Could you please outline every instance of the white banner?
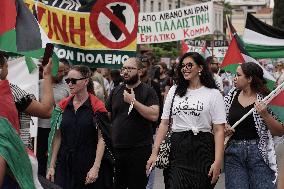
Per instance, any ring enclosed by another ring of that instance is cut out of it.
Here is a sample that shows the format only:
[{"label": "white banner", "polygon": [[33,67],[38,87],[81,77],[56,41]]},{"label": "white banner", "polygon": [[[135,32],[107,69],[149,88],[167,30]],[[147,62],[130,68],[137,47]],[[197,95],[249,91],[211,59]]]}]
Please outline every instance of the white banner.
[{"label": "white banner", "polygon": [[223,59],[227,51],[228,47],[228,42],[224,40],[207,41],[207,42],[204,40],[186,40],[185,42],[188,46],[188,52],[197,52],[202,54],[205,52],[201,52],[205,49],[204,48],[206,49],[205,54],[206,57],[214,55],[212,56],[214,56],[218,58]]},{"label": "white banner", "polygon": [[192,39],[204,35],[213,34],[214,26],[213,1],[210,2],[198,4],[190,6],[177,9],[151,13],[140,13],[139,16],[138,26],[137,43],[140,44],[161,43],[166,42],[182,40],[187,39]]},{"label": "white banner", "polygon": [[[10,82],[18,86],[22,89],[26,91],[27,93],[35,95],[36,98],[39,99],[39,86],[38,88],[39,80],[39,71],[40,70],[36,69],[30,74],[28,70],[27,66],[25,62],[25,58],[21,57],[11,61],[8,61],[8,67],[9,73],[7,77]],[[30,134],[30,137],[36,137],[37,135],[38,118],[34,117],[32,117],[32,123],[30,124],[30,128],[25,129],[21,130],[22,137],[27,140],[28,140]],[[28,141],[23,141],[26,142]]]}]

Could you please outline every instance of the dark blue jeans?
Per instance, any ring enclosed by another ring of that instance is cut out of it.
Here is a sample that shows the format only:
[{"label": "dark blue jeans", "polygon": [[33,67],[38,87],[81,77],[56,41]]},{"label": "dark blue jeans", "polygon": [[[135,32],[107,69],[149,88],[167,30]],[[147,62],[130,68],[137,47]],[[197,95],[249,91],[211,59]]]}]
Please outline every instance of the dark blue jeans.
[{"label": "dark blue jeans", "polygon": [[233,140],[229,142],[228,146],[225,151],[225,183],[226,189],[276,189],[276,185],[272,183],[275,179],[275,174],[264,161],[258,149],[258,140]]}]

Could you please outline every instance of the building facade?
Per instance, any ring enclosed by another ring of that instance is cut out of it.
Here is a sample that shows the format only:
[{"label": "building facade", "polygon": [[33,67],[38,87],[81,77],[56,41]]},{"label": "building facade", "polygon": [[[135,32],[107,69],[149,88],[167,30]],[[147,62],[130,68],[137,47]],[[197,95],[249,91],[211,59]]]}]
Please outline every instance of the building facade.
[{"label": "building facade", "polygon": [[229,2],[233,8],[233,12],[236,13],[245,13],[249,12],[252,13],[256,13],[265,7],[269,7],[270,1],[271,0],[226,0],[226,2]]},{"label": "building facade", "polygon": [[257,18],[270,25],[272,25],[272,19],[273,15],[272,8],[268,8],[270,7],[270,0],[226,0],[226,2],[229,2],[233,8],[232,13],[231,21],[234,27],[238,33],[239,35],[243,35],[246,19],[246,15],[248,12],[251,13]]}]

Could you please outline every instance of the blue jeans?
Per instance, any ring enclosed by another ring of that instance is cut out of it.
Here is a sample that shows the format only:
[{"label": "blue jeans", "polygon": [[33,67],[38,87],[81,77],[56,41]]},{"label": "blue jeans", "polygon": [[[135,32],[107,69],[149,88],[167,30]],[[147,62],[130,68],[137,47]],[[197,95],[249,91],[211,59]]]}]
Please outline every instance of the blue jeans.
[{"label": "blue jeans", "polygon": [[155,169],[154,167],[150,174],[148,178],[148,183],[146,187],[146,189],[153,189],[154,185],[155,177]]},{"label": "blue jeans", "polygon": [[225,183],[226,189],[276,189],[276,185],[272,183],[275,179],[274,171],[269,168],[269,167],[264,161],[258,149],[258,140],[233,140],[229,142],[228,146],[225,151],[225,162],[224,160],[225,168]]}]

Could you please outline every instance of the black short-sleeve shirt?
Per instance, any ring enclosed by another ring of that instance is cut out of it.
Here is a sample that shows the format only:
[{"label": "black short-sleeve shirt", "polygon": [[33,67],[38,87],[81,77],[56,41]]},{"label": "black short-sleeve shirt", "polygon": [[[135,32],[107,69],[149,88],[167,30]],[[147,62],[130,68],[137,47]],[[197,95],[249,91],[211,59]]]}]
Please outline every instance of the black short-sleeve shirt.
[{"label": "black short-sleeve shirt", "polygon": [[[113,144],[115,148],[128,148],[132,147],[143,146],[152,144],[152,122],[143,117],[134,107],[128,116],[128,112],[130,104],[124,102],[123,97],[123,93],[126,88],[127,87],[123,84],[116,87],[111,93],[107,101],[106,106],[107,110],[111,113],[111,117],[112,125],[111,129]],[[136,100],[144,105],[148,106],[155,105],[159,105],[159,101],[156,93],[153,88],[148,85],[144,83],[140,83],[134,90]]]}]

